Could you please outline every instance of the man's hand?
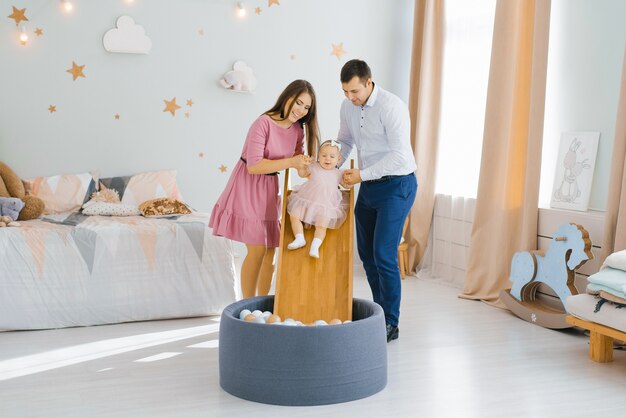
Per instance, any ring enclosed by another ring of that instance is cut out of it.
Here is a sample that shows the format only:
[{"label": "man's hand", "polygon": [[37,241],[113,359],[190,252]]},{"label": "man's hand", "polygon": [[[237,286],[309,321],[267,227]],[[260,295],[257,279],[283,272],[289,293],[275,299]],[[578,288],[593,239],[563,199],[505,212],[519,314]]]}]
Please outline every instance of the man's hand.
[{"label": "man's hand", "polygon": [[352,186],[362,181],[360,174],[360,170],[358,169],[347,169],[343,171],[343,182],[348,186]]}]

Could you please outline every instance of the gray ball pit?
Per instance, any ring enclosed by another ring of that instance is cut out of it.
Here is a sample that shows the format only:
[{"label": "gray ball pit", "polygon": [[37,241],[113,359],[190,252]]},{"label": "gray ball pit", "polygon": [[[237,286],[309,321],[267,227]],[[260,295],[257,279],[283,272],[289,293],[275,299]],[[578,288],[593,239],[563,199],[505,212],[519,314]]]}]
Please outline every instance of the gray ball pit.
[{"label": "gray ball pit", "polygon": [[270,404],[298,406],[331,404],[350,401],[370,396],[383,389],[387,382],[387,350],[384,314],[380,306],[372,302],[360,299],[353,299],[353,322],[334,326],[290,326],[244,322],[238,318],[242,309],[268,311],[273,311],[274,296],[260,296],[239,301],[226,307],[221,316],[219,339],[219,363],[220,385],[228,393],[247,400]]}]

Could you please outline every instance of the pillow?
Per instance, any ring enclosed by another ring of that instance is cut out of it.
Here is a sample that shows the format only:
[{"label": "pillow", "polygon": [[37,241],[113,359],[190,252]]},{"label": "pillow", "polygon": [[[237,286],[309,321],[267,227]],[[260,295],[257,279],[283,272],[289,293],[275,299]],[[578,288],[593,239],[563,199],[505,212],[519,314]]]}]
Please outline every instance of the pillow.
[{"label": "pillow", "polygon": [[27,180],[24,180],[25,187],[28,193],[41,199],[45,203],[44,214],[54,214],[78,211],[83,204],[88,201],[92,193],[96,191],[96,182],[91,173],[87,173],[59,175],[44,177],[42,176]]},{"label": "pillow", "polygon": [[115,203],[100,201],[93,201],[93,200],[86,203],[83,207],[82,213],[86,215],[116,216],[137,216],[142,214],[135,205],[131,205],[120,203]]},{"label": "pillow", "polygon": [[161,171],[147,172],[129,176],[104,178],[100,179],[100,184],[107,188],[117,190],[122,203],[129,204],[137,206],[148,200],[159,198],[170,198],[179,199],[181,198],[176,181],[176,176],[177,172],[174,170],[163,170]]},{"label": "pillow", "polygon": [[143,203],[138,207],[144,217],[155,217],[188,214],[192,213],[189,207],[184,203],[176,199],[168,198],[159,198],[150,200]]}]

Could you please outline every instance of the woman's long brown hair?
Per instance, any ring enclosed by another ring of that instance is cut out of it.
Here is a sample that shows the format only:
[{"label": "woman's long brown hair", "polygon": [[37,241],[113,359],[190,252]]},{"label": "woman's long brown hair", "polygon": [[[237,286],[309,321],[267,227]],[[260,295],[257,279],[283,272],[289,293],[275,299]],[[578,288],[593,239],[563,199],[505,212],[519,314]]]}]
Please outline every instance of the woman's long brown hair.
[{"label": "woman's long brown hair", "polygon": [[[320,136],[316,113],[316,98],[314,90],[311,84],[305,80],[294,80],[281,93],[273,107],[263,113],[276,120],[274,116],[279,116],[282,121],[289,115],[294,104],[298,97],[305,93],[309,94],[311,98],[311,105],[307,114],[297,122],[305,129],[306,146],[305,153],[311,156],[315,157]],[[288,108],[286,106],[290,98],[293,98]]]}]

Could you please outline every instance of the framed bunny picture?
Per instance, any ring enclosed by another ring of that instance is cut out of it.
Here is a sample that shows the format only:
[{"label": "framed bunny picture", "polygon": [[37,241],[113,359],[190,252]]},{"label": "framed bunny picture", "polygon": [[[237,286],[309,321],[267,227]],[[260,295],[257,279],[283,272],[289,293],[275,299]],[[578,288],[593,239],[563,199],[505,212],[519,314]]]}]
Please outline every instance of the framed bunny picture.
[{"label": "framed bunny picture", "polygon": [[557,159],[555,174],[550,206],[554,208],[566,209],[578,211],[587,211],[588,207],[591,189],[600,134],[599,132],[562,132]]}]

